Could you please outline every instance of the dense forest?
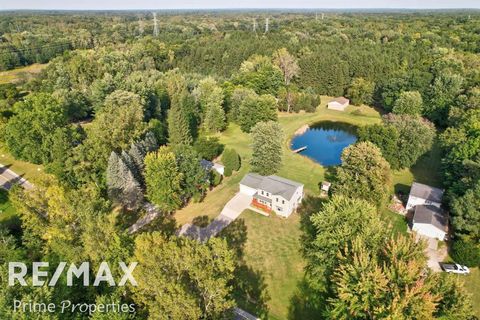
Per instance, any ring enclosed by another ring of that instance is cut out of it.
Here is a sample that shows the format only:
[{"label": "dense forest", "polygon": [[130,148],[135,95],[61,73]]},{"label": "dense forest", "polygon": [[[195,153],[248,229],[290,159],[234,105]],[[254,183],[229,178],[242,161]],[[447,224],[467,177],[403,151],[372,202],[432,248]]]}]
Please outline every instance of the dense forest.
[{"label": "dense forest", "polygon": [[[244,267],[236,235],[227,232],[204,243],[178,236],[175,212],[191,203],[201,202],[209,191],[223,181],[215,171],[205,172],[200,160],[222,159],[228,178],[244,165],[237,151],[219,142],[219,136],[233,124],[253,138],[252,170],[265,175],[279,172],[284,135],[278,123],[279,113],[314,114],[322,96],[347,96],[354,106],[371,105],[383,115],[381,122],[359,128],[359,143],[346,150],[337,169],[333,196],[308,216],[301,240],[305,265],[305,293],[291,319],[474,319],[470,298],[456,278],[426,272],[422,245],[407,237],[394,237],[376,212],[392,197],[391,172],[411,167],[436,144],[441,148],[442,181],[454,234],[450,254],[457,262],[473,267],[480,267],[480,12],[326,12],[172,12],[157,12],[158,25],[155,29],[151,12],[0,12],[0,72],[40,62],[46,65],[34,79],[0,85],[0,142],[15,159],[42,165],[47,174],[39,176],[32,191],[15,186],[8,195],[22,223],[12,228],[2,228],[0,255],[0,319],[33,319],[33,314],[13,312],[12,300],[45,300],[59,302],[67,297],[74,302],[136,304],[136,313],[42,314],[35,319],[228,319],[235,305],[248,306],[256,297],[238,279]],[[54,287],[8,287],[5,274],[9,261],[49,261],[52,269],[61,261],[78,264],[88,260],[95,270],[103,260],[117,266],[119,261],[139,261],[136,273],[138,286],[115,287],[105,286],[85,288],[62,281]],[[131,225],[150,214],[150,203],[158,213],[152,223],[132,233]],[[259,316],[268,317],[268,310]]]}]

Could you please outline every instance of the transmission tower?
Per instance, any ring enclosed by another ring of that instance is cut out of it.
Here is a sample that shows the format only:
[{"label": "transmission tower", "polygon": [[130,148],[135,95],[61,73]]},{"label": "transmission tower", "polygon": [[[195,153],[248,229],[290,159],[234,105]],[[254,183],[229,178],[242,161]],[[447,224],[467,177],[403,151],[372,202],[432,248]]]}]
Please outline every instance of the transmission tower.
[{"label": "transmission tower", "polygon": [[157,13],[153,13],[154,23],[154,28],[153,33],[154,37],[158,37],[159,32],[157,19],[156,14]]},{"label": "transmission tower", "polygon": [[266,18],[265,27],[265,33],[268,33],[269,31],[269,18]]},{"label": "transmission tower", "polygon": [[255,17],[253,20],[253,32],[256,33],[257,27],[257,23]]}]

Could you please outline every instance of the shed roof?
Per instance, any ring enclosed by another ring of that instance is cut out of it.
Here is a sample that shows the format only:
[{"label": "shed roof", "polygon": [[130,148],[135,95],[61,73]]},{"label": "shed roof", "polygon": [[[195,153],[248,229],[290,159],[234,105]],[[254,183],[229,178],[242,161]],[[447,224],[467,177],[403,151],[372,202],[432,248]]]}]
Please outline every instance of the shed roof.
[{"label": "shed roof", "polygon": [[415,182],[414,182],[411,187],[410,194],[412,196],[434,202],[441,203],[442,201],[444,191],[438,188],[433,187],[423,184]]},{"label": "shed roof", "polygon": [[430,224],[441,230],[446,232],[448,228],[448,219],[445,213],[442,209],[435,206],[429,205],[418,205],[415,207],[415,211],[413,219],[413,223]]},{"label": "shed roof", "polygon": [[262,176],[258,174],[252,173],[248,173],[242,180],[240,184],[256,189],[264,190],[274,195],[278,195],[290,201],[295,192],[299,187],[303,186],[303,184],[287,179],[277,176],[273,175],[269,176]]},{"label": "shed roof", "polygon": [[349,103],[349,99],[348,99],[344,97],[337,97],[332,100],[328,102],[330,103],[331,102],[336,102],[342,104],[342,105],[347,104]]}]

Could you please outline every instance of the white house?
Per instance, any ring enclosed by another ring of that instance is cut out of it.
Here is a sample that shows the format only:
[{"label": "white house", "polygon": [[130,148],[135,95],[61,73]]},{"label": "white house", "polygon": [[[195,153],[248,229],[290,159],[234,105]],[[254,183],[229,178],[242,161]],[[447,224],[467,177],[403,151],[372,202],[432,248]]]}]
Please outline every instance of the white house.
[{"label": "white house", "polygon": [[440,208],[436,206],[432,205],[416,205],[412,223],[412,231],[414,231],[421,235],[431,238],[435,238],[443,241],[448,232],[448,218],[445,212]]},{"label": "white house", "polygon": [[240,181],[240,192],[252,196],[252,206],[262,209],[268,212],[274,211],[276,214],[286,218],[290,216],[292,212],[294,212],[302,201],[304,193],[304,185],[297,182],[273,175],[269,176],[263,176],[253,173],[249,173]]},{"label": "white house", "polygon": [[414,182],[411,187],[410,193],[406,207],[407,210],[411,210],[418,205],[432,205],[440,208],[444,191],[438,188],[433,187],[420,183]]},{"label": "white house", "polygon": [[327,107],[329,109],[340,111],[344,111],[349,104],[350,101],[344,97],[338,97],[328,102]]}]

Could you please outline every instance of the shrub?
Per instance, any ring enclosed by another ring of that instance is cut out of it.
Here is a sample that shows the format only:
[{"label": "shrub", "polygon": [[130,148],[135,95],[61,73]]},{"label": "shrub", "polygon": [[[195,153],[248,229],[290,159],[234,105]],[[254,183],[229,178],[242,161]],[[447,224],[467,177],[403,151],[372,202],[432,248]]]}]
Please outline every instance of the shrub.
[{"label": "shrub", "polygon": [[453,243],[451,256],[457,263],[465,265],[469,267],[476,267],[480,265],[480,246],[473,241],[463,240],[458,240]]},{"label": "shrub", "polygon": [[220,143],[218,138],[214,137],[207,138],[205,137],[201,137],[194,143],[194,148],[197,152],[202,158],[210,161],[217,157],[222,153],[224,149],[224,145]]},{"label": "shrub", "polygon": [[222,180],[222,175],[216,171],[214,170],[212,170],[211,173],[211,177],[210,182],[211,180],[211,186],[215,187],[216,186],[220,184]]},{"label": "shrub", "polygon": [[241,163],[240,157],[237,152],[233,149],[226,149],[223,153],[221,160],[225,167],[225,171],[224,174],[225,176],[229,176],[234,172],[232,171],[237,171],[240,169]]}]

